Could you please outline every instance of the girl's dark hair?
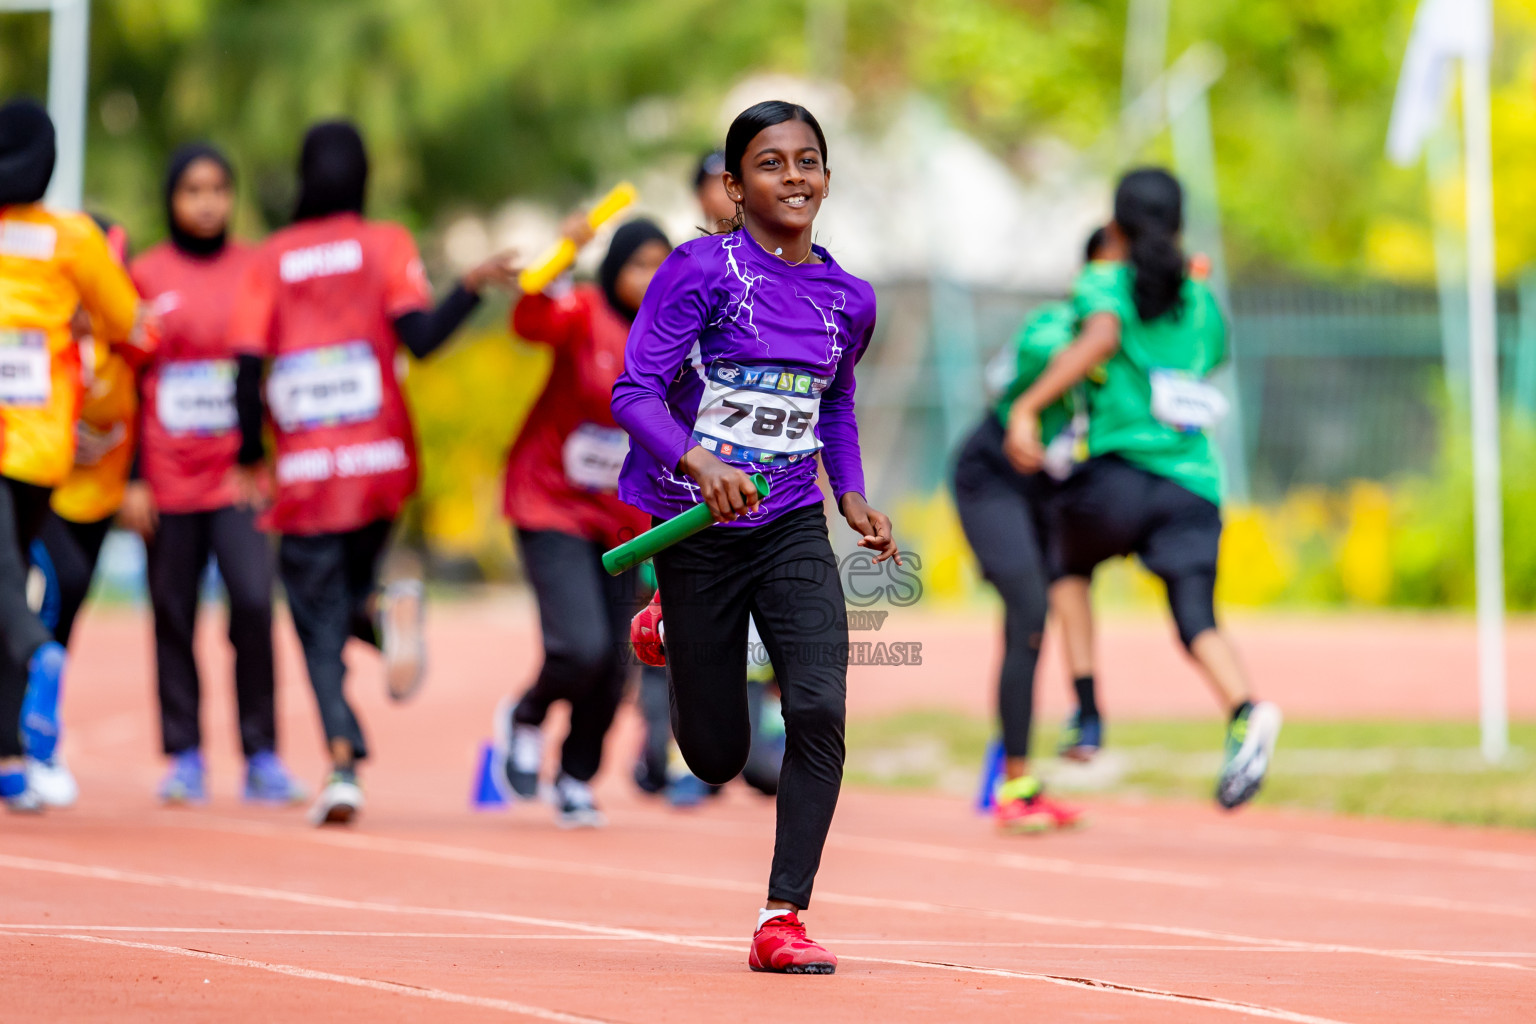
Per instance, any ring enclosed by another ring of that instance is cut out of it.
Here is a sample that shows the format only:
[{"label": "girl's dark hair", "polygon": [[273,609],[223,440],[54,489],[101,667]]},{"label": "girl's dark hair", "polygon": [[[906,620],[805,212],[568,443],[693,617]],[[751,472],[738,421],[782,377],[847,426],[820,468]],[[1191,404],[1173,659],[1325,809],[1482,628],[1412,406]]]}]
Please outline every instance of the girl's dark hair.
[{"label": "girl's dark hair", "polygon": [[1117,188],[1114,201],[1114,218],[1129,243],[1129,261],[1133,270],[1133,298],[1138,314],[1143,321],[1150,321],[1170,312],[1177,316],[1182,306],[1182,288],[1187,275],[1187,262],[1176,238],[1182,227],[1182,190],[1177,180],[1164,169],[1146,168],[1132,171],[1123,176]]},{"label": "girl's dark hair", "polygon": [[[754,138],[769,127],[793,120],[807,124],[815,135],[825,169],[827,162],[827,145],[824,133],[815,116],[805,107],[789,102],[776,100],[759,102],[740,113],[728,129],[724,151],[724,169],[739,180],[742,175],[742,166],[747,148]],[[738,208],[738,214],[727,230],[738,230],[742,225],[742,216]]]}]

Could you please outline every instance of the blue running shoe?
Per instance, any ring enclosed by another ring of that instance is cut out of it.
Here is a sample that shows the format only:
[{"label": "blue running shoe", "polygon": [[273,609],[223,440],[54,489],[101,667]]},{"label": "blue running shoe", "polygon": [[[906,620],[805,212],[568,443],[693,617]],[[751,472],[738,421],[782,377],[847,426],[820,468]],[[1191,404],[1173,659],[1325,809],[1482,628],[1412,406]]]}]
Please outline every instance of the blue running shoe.
[{"label": "blue running shoe", "polygon": [[1103,730],[1102,717],[1097,715],[1084,716],[1079,709],[1071,715],[1064,727],[1057,754],[1064,759],[1081,762],[1092,761],[1102,746]]},{"label": "blue running shoe", "polygon": [[248,759],[244,796],[247,802],[287,805],[302,803],[308,798],[307,789],[290,774],[278,756],[273,751],[259,751]]},{"label": "blue running shoe", "polygon": [[160,785],[158,792],[159,799],[165,804],[200,804],[206,802],[205,773],[204,761],[200,751],[195,749],[180,753],[173,758],[170,771]]},{"label": "blue running shoe", "polygon": [[26,755],[42,762],[52,761],[60,732],[59,713],[60,698],[66,651],[58,642],[50,641],[40,646],[34,653],[28,664],[28,681],[20,716]]},{"label": "blue running shoe", "polygon": [[665,790],[666,799],[670,806],[678,808],[696,807],[712,794],[709,786],[692,773],[684,773],[670,779]]},{"label": "blue running shoe", "polygon": [[13,813],[34,814],[43,812],[44,804],[29,786],[26,771],[19,769],[0,770],[0,802],[3,802],[7,810]]}]

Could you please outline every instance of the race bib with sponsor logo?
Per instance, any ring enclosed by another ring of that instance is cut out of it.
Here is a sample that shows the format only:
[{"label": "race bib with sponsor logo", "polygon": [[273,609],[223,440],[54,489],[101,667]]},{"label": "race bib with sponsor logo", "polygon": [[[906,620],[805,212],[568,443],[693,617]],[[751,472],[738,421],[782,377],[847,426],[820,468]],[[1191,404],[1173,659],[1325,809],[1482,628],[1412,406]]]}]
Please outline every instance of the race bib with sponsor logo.
[{"label": "race bib with sponsor logo", "polygon": [[156,412],[161,423],[170,434],[214,435],[232,431],[239,423],[234,399],[235,393],[236,365],[232,360],[200,360],[168,363],[161,372],[156,392]]},{"label": "race bib with sponsor logo", "polygon": [[52,396],[51,362],[45,332],[33,330],[0,330],[0,406],[46,407]]},{"label": "race bib with sponsor logo", "polygon": [[815,454],[821,446],[815,434],[822,394],[832,379],[781,366],[748,366],[718,359],[709,365],[693,433],[694,440],[717,456],[735,462],[762,465],[790,465]]},{"label": "race bib with sponsor logo", "polygon": [[362,422],[376,418],[382,407],[383,391],[381,370],[372,346],[363,340],[284,354],[274,361],[267,388],[268,404],[279,427],[289,433],[342,424]]},{"label": "race bib with sponsor logo", "polygon": [[585,490],[600,492],[616,492],[620,473],[629,449],[628,436],[622,429],[584,422],[566,438],[561,451],[566,478],[572,485]]},{"label": "race bib with sponsor logo", "polygon": [[1158,369],[1151,372],[1152,397],[1151,410],[1155,418],[1166,425],[1181,431],[1192,432],[1209,428],[1219,422],[1229,412],[1229,403],[1219,390],[1204,381],[1176,371]]}]

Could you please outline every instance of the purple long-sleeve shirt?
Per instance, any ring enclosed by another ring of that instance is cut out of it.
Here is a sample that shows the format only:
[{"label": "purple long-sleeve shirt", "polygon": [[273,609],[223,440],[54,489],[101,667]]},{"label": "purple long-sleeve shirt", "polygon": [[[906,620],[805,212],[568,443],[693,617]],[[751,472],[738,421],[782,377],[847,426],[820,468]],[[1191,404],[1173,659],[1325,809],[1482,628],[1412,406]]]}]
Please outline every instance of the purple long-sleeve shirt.
[{"label": "purple long-sleeve shirt", "polygon": [[651,282],[627,340],[624,370],[613,389],[612,412],[632,440],[619,480],[619,497],[655,516],[670,517],[701,501],[698,485],[677,468],[684,453],[699,444],[730,465],[768,475],[772,491],[757,511],[726,525],[757,526],[782,513],[822,502],[814,456],[819,450],[836,498],[865,490],[855,410],[855,366],[868,344],[876,321],[876,299],[870,284],[846,272],[820,246],[814,249],[823,262],[791,265],[766,251],[743,230],[686,241],[671,253]]}]

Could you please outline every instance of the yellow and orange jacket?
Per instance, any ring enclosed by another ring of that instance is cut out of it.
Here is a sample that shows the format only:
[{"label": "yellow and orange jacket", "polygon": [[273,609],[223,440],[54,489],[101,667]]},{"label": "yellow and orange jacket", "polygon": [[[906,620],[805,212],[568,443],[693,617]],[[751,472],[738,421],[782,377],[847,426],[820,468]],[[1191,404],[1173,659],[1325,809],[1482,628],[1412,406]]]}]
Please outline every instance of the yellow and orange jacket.
[{"label": "yellow and orange jacket", "polygon": [[75,464],[77,423],[86,391],[80,348],[70,326],[75,310],[83,307],[92,319],[98,342],[132,367],[148,356],[148,343],[134,335],[139,300],[124,268],[114,258],[103,233],[86,214],[50,210],[36,203],[0,209],[0,476],[40,486],[57,487],[69,476]]}]

